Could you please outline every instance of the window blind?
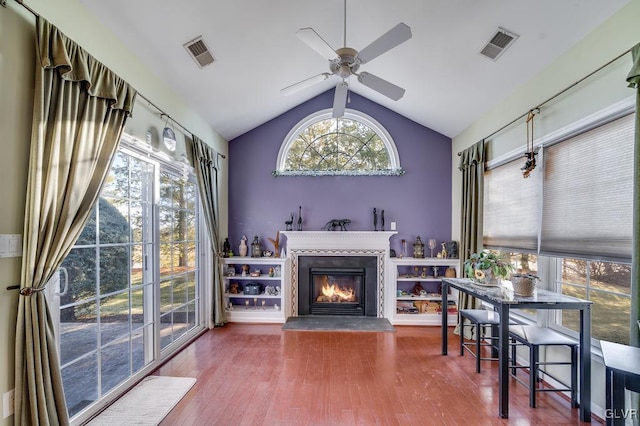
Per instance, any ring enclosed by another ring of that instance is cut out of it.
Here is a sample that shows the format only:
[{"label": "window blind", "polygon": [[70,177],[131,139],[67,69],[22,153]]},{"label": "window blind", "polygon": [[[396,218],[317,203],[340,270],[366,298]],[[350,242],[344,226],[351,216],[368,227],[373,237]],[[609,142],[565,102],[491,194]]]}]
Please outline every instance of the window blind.
[{"label": "window blind", "polygon": [[[485,172],[485,186],[483,212],[483,246],[489,248],[528,252],[538,252],[538,237],[540,228],[542,175],[539,165],[527,178],[523,178],[521,168],[525,162],[525,158],[521,157],[516,160],[507,163]],[[541,164],[542,151],[536,157],[537,163]]]},{"label": "window blind", "polygon": [[549,147],[545,148],[543,204],[540,244],[540,253],[556,256],[573,256],[597,259],[630,262],[632,251],[633,159],[634,115],[630,114]]}]

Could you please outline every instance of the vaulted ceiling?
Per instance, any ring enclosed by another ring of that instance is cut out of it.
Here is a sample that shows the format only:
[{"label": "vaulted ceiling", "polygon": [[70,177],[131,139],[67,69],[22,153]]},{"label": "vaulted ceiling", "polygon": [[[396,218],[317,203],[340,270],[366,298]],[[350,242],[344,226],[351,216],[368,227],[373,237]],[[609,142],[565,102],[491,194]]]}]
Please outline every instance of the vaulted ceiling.
[{"label": "vaulted ceiling", "polygon": [[[391,100],[358,82],[352,75],[348,80],[350,90],[449,137],[454,137],[625,5],[630,0],[481,0],[348,0],[346,15],[346,45],[359,51],[401,21],[411,28],[412,38],[360,67],[407,90],[399,101]],[[340,80],[337,75],[286,97],[279,92],[282,88],[329,70],[329,62],[295,36],[298,29],[311,26],[333,49],[344,47],[344,0],[198,0],[180,1],[158,0],[81,0],[84,5],[146,64],[224,137],[231,140],[336,85]],[[478,54],[499,28],[520,36],[494,61]],[[201,35],[216,61],[201,69],[182,45]]]}]

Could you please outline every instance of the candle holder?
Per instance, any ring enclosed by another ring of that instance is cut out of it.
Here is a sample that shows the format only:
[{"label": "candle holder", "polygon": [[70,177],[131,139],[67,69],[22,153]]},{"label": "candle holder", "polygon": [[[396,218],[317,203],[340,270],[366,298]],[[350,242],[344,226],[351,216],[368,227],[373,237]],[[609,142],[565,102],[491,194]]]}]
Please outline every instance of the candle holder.
[{"label": "candle holder", "polygon": [[424,258],[424,244],[422,241],[420,236],[417,236],[413,246],[413,257],[416,258]]},{"label": "candle holder", "polygon": [[428,247],[430,250],[430,257],[434,258],[433,257],[433,250],[437,247],[437,243],[435,239],[428,239]]}]

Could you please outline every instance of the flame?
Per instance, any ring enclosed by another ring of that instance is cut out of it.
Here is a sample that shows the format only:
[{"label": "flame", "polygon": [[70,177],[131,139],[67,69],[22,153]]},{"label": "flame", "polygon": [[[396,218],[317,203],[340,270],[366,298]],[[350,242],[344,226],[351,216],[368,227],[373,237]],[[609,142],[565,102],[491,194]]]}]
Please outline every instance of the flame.
[{"label": "flame", "polygon": [[356,302],[356,297],[355,291],[353,288],[345,287],[340,287],[335,284],[329,284],[328,277],[322,277],[323,281],[324,281],[322,285],[321,290],[322,295],[318,297],[318,301],[333,302]]}]

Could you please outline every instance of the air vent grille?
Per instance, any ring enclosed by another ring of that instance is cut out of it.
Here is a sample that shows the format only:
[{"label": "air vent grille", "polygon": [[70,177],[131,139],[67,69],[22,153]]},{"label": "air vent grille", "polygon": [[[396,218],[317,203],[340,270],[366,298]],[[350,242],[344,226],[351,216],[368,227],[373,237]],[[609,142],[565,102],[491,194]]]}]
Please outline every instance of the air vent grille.
[{"label": "air vent grille", "polygon": [[499,27],[495,34],[491,37],[490,41],[485,44],[481,50],[480,54],[490,59],[495,61],[519,36],[513,33],[507,31]]},{"label": "air vent grille", "polygon": [[214,58],[201,36],[183,45],[187,50],[191,56],[196,62],[200,68],[202,68],[214,62]]}]

